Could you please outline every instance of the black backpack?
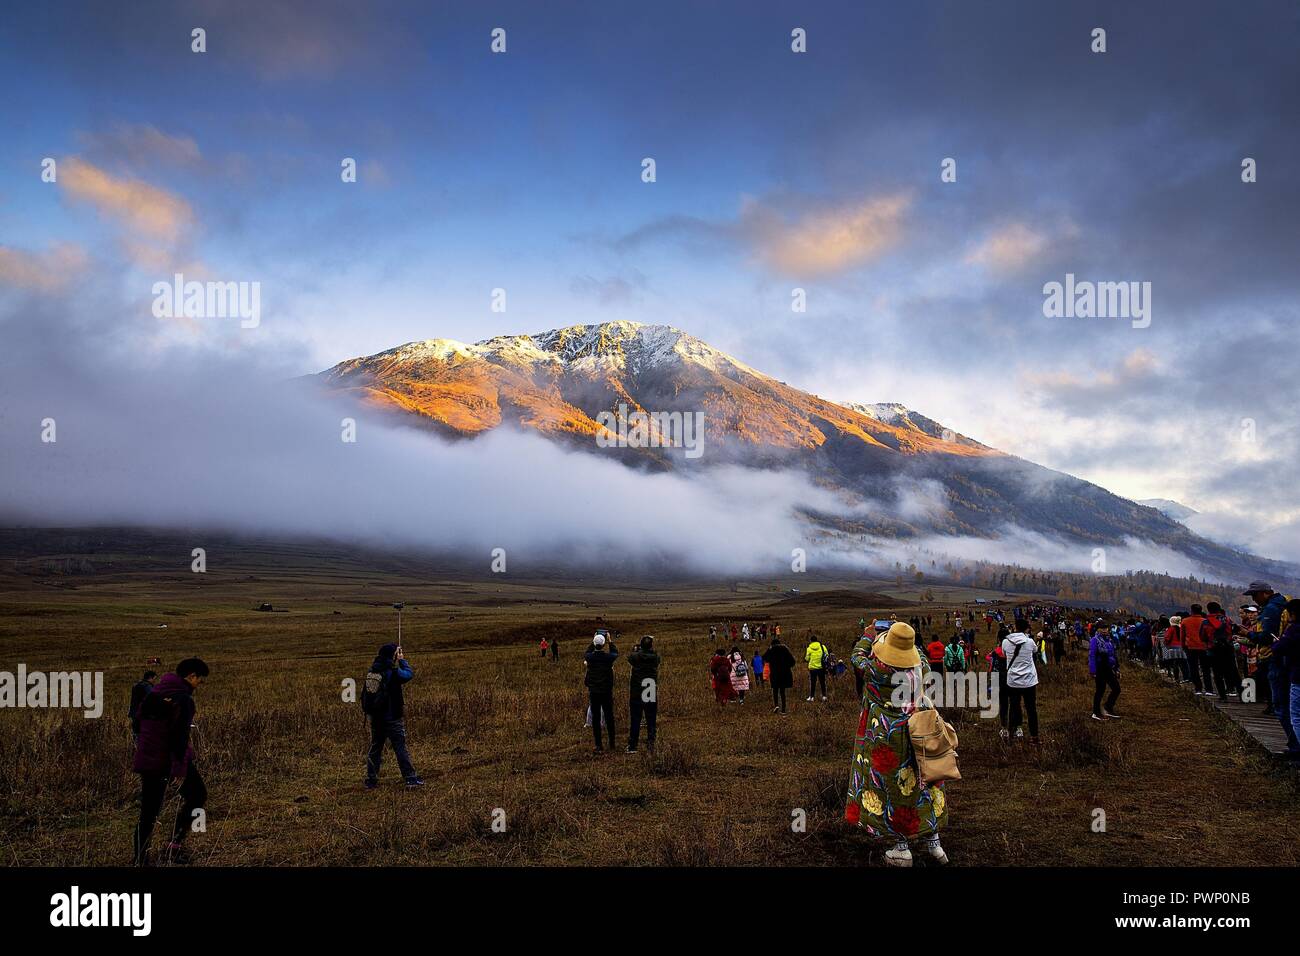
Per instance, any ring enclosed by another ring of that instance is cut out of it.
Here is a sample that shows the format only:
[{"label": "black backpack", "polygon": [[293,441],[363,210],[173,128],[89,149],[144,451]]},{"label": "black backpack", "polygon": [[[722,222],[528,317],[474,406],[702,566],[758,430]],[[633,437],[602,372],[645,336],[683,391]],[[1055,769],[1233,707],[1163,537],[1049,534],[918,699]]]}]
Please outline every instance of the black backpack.
[{"label": "black backpack", "polygon": [[388,672],[371,670],[364,679],[360,701],[362,712],[370,716],[386,716],[389,705]]}]

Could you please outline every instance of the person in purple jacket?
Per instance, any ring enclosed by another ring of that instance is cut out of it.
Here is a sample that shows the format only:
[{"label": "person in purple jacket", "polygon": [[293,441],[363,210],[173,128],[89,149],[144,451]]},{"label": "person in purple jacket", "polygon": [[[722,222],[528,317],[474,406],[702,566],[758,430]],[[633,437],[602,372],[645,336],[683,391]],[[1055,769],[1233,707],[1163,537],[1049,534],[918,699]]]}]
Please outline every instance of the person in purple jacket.
[{"label": "person in purple jacket", "polygon": [[189,862],[183,844],[196,812],[205,806],[207,790],[195,764],[195,753],[190,741],[190,733],[195,712],[193,692],[209,674],[209,668],[200,658],[190,658],[180,662],[174,673],[165,674],[144,699],[137,714],[140,729],[132,769],[141,776],[140,818],[134,832],[134,864],[146,866],[151,835],[162,806],[169,780],[179,783],[182,801],[165,854],[168,860],[180,863]]},{"label": "person in purple jacket", "polygon": [[[1119,664],[1115,640],[1106,628],[1099,626],[1091,639],[1089,649],[1089,670],[1095,681],[1095,688],[1092,717],[1093,720],[1118,719],[1113,709],[1120,692],[1120,685],[1118,676]],[[1102,695],[1109,687],[1109,692],[1104,709],[1102,707]]]}]

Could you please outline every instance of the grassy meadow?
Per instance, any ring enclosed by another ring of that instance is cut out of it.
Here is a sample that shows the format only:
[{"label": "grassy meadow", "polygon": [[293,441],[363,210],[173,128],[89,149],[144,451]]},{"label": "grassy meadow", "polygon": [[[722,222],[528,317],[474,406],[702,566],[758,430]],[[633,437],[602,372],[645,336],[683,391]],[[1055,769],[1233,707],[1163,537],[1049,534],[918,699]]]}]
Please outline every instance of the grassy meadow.
[{"label": "grassy meadow", "polygon": [[[857,711],[851,674],[835,683],[831,702],[805,704],[798,670],[789,717],[774,715],[765,689],[720,711],[708,686],[709,622],[776,620],[799,659],[809,628],[846,655],[861,616],[885,612],[939,615],[985,592],[934,587],[935,603],[919,609],[886,581],[804,583],[797,598],[771,583],[632,585],[495,576],[459,579],[394,556],[383,560],[337,548],[268,546],[209,553],[206,574],[189,572],[189,554],[97,553],[86,567],[15,554],[0,565],[0,670],[104,670],[107,700],[103,718],[88,721],[77,711],[0,710],[0,865],[127,865],[138,792],[125,713],[130,686],[153,656],[167,669],[185,656],[203,656],[213,673],[197,693],[196,747],[209,790],[208,831],[190,839],[197,866],[432,865],[846,865],[880,863],[879,849],[840,821]],[[954,865],[1300,865],[1300,844],[1276,837],[1300,828],[1295,774],[1276,767],[1229,723],[1139,668],[1125,668],[1120,722],[1092,723],[1085,655],[1076,649],[1061,667],[1044,667],[1039,695],[1042,749],[999,739],[998,724],[971,711],[946,713],[958,729],[964,779],[949,786],[950,824],[943,837]],[[596,626],[614,627],[622,653],[650,632],[662,656],[658,751],[625,755],[628,665],[616,664],[619,750],[595,757],[585,719],[582,652]],[[343,681],[362,678],[377,646],[396,635],[395,601],[405,601],[403,644],[417,675],[406,691],[411,755],[428,786],[407,792],[387,751],[378,791],[362,790],[367,730],[358,704],[342,700]],[[559,663],[539,658],[541,636],[561,638]],[[154,841],[158,847],[177,804],[170,795]],[[807,811],[804,833],[790,826],[796,809]],[[1106,832],[1092,832],[1097,808],[1106,811]],[[496,809],[504,810],[505,832],[492,830]],[[284,613],[256,611],[265,601]]]}]

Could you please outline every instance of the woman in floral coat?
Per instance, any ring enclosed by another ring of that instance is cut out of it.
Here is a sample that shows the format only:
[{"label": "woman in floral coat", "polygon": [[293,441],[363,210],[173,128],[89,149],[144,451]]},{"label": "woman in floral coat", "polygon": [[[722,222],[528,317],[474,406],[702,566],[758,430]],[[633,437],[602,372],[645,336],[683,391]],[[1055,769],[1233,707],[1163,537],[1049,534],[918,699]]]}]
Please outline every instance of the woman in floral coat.
[{"label": "woman in floral coat", "polygon": [[922,840],[927,854],[940,863],[948,862],[937,833],[947,820],[946,797],[941,783],[926,786],[920,779],[908,732],[908,720],[929,669],[916,650],[914,628],[897,621],[879,639],[864,638],[855,645],[850,663],[863,678],[862,708],[854,749],[845,814],[848,822],[859,825],[872,836],[890,841],[885,860],[892,865],[911,866],[910,840]]}]

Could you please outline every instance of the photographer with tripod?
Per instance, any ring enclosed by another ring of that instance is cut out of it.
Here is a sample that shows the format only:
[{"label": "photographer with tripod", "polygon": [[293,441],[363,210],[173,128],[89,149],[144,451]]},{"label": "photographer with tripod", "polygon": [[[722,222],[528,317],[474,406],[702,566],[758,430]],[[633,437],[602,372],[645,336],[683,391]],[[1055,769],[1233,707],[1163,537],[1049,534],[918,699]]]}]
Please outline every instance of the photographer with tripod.
[{"label": "photographer with tripod", "polygon": [[412,788],[422,786],[423,782],[411,763],[406,745],[403,685],[413,679],[414,673],[406,659],[400,641],[402,603],[394,604],[399,616],[398,642],[381,645],[364,682],[361,698],[362,710],[370,719],[371,741],[367,759],[365,785],[366,789],[376,788],[385,741],[391,744],[406,786]]}]

